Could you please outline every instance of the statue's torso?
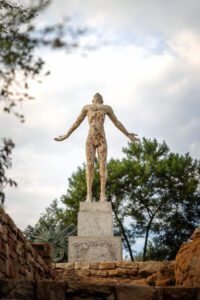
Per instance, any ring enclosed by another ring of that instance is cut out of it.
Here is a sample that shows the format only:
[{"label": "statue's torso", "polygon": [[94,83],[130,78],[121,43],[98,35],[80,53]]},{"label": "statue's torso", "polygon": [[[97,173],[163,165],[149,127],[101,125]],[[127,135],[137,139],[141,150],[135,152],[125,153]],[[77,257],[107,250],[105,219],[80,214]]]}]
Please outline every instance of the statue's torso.
[{"label": "statue's torso", "polygon": [[104,124],[106,115],[108,112],[109,106],[101,104],[91,104],[93,105],[89,105],[85,106],[86,111],[86,115],[87,115],[90,128],[89,131],[89,138],[92,139],[92,142],[97,145],[105,140]]}]

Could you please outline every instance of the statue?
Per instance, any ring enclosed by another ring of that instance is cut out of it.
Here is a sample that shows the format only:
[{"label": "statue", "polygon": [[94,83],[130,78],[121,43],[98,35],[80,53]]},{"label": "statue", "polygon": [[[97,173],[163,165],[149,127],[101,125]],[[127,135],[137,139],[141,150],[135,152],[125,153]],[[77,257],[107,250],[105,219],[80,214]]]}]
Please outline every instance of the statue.
[{"label": "statue", "polygon": [[104,123],[106,115],[107,115],[118,129],[123,133],[132,141],[138,141],[139,139],[135,133],[129,133],[115,115],[111,107],[103,104],[103,97],[98,93],[96,93],[93,98],[92,104],[84,106],[79,116],[75,122],[66,134],[55,138],[56,141],[62,141],[68,138],[75,129],[79,126],[86,116],[88,117],[89,125],[89,132],[86,143],[86,158],[87,162],[86,167],[87,191],[87,195],[86,199],[87,203],[92,201],[92,186],[94,174],[94,163],[96,151],[97,151],[99,161],[100,169],[100,182],[101,186],[100,193],[100,201],[106,201],[105,194],[105,188],[107,176],[107,169],[106,165],[107,155],[107,144],[104,129]]}]

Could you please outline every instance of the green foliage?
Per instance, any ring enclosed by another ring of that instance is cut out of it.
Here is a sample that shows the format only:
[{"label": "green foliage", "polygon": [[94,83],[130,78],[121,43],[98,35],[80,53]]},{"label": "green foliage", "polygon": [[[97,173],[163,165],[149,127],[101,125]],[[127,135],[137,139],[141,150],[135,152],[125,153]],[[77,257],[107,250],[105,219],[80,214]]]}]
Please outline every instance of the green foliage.
[{"label": "green foliage", "polygon": [[189,154],[182,156],[175,154],[170,154],[168,162],[168,172],[166,175],[167,178],[165,183],[167,192],[166,196],[169,204],[164,213],[164,210],[159,214],[159,218],[162,218],[162,222],[159,227],[155,227],[154,230],[155,235],[153,239],[153,243],[152,248],[163,247],[163,258],[172,259],[175,257],[176,253],[182,242],[186,242],[189,238],[196,227],[200,226],[200,191],[199,187],[200,177],[200,163],[196,160],[193,161]]},{"label": "green foliage", "polygon": [[[31,99],[27,92],[28,88],[28,78],[32,78],[36,75],[40,73],[44,62],[39,58],[35,58],[33,54],[37,43],[37,41],[31,36],[34,28],[31,23],[36,16],[37,12],[44,7],[42,4],[28,10],[8,1],[2,0],[0,2],[0,63],[1,89],[1,93],[0,100],[4,101],[5,104],[4,109],[5,112],[12,112],[23,121],[23,116],[14,110],[17,103],[25,99]],[[22,84],[20,84],[21,80]],[[18,86],[19,83],[20,88]]]},{"label": "green foliage", "polygon": [[143,260],[146,260],[148,242],[150,233],[152,234],[152,238],[155,245],[155,252],[162,252],[162,259],[173,259],[182,242],[185,242],[190,236],[195,228],[199,226],[200,208],[200,192],[199,188],[200,170],[200,162],[191,158],[188,154],[182,155],[170,153],[169,149],[165,143],[160,144],[155,140],[152,141],[144,139],[141,144],[129,144],[129,148],[123,150],[128,157],[123,161],[130,167],[125,184],[126,188],[125,195],[128,202],[128,215],[132,216],[133,220],[131,226],[137,236],[145,236],[145,241],[143,255]]},{"label": "green foliage", "polygon": [[68,253],[67,255],[68,243],[68,237],[76,233],[76,229],[71,225],[69,225],[66,227],[62,224],[59,223],[55,226],[51,225],[47,227],[43,226],[43,228],[41,228],[41,230],[38,235],[34,236],[32,236],[34,244],[35,243],[48,243],[51,245],[52,249],[53,262],[56,262],[67,261]]},{"label": "green foliage", "polygon": [[12,163],[11,154],[14,147],[14,146],[13,142],[9,139],[3,139],[0,148],[0,201],[2,206],[2,208],[5,200],[5,195],[4,190],[6,186],[17,186],[16,182],[10,178],[7,177],[6,172],[10,167],[11,169]]},{"label": "green foliage", "polygon": [[44,243],[48,242],[52,246],[53,254],[53,262],[67,261],[68,236],[72,235],[76,233],[76,228],[73,224],[69,224],[64,215],[63,209],[58,207],[58,201],[54,200],[51,205],[47,208],[45,212],[40,218],[36,225],[34,227],[29,225],[24,231],[24,233],[28,240],[34,243]]}]

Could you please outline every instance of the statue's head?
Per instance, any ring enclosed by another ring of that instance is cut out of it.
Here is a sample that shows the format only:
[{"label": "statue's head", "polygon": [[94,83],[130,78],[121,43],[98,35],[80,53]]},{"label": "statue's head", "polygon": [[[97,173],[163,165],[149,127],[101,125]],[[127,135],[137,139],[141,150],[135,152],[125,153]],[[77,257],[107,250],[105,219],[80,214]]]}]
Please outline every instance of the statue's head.
[{"label": "statue's head", "polygon": [[97,93],[96,93],[93,98],[93,101],[92,102],[96,104],[103,104],[103,98],[101,94]]}]

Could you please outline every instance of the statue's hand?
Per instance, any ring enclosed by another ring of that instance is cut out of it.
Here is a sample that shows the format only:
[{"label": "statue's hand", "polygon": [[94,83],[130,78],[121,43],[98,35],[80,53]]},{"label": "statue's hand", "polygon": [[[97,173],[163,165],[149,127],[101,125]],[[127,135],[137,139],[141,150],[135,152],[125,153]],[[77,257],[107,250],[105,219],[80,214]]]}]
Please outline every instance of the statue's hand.
[{"label": "statue's hand", "polygon": [[60,136],[53,139],[56,141],[62,141],[66,139],[68,137],[65,135]]},{"label": "statue's hand", "polygon": [[129,132],[128,137],[131,141],[136,142],[140,140],[137,136],[137,134],[131,133],[130,134]]}]

